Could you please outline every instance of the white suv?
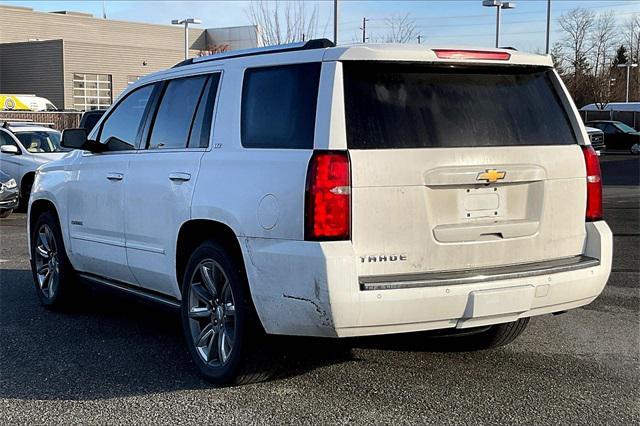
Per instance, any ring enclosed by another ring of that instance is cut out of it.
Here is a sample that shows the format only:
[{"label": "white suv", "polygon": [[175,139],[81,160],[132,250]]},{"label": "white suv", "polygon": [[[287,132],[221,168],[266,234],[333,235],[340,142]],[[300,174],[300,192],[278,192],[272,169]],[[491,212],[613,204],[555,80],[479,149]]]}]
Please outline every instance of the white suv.
[{"label": "white suv", "polygon": [[612,234],[603,219],[599,164],[576,109],[548,58],[509,50],[440,50],[422,46],[366,45],[335,47],[315,40],[306,44],[228,53],[190,60],[166,71],[151,75],[130,86],[88,135],[80,128],[64,132],[63,145],[83,149],[40,168],[34,183],[29,214],[30,255],[38,295],[44,306],[61,307],[78,295],[80,282],[89,280],[181,308],[186,343],[203,376],[218,383],[244,382],[263,377],[251,359],[261,354],[264,334],[344,337],[441,329],[464,330],[470,345],[487,348],[508,343],[521,333],[531,316],[561,312],[591,303],[601,292],[612,268]]}]

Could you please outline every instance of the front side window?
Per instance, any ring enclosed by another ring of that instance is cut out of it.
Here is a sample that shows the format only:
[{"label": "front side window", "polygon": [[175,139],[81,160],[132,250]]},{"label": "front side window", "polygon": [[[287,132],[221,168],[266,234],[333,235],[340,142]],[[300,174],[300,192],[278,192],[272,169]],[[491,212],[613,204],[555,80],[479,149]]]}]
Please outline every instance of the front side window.
[{"label": "front side window", "polygon": [[577,144],[576,138],[558,89],[554,85],[553,70],[548,68],[520,67],[440,66],[402,63],[345,62],[343,66],[346,122],[348,147],[352,149],[383,149],[451,147],[546,145]]},{"label": "front side window", "polygon": [[154,85],[147,85],[132,92],[118,104],[105,120],[102,126],[99,137],[99,142],[109,145],[109,150],[126,150],[135,149],[138,135],[145,113],[147,105],[153,91]]},{"label": "front side window", "polygon": [[245,71],[242,94],[241,121],[241,140],[244,147],[255,148],[312,149],[321,63],[305,63],[301,64],[249,69]]},{"label": "front side window", "polygon": [[61,135],[58,131],[34,131],[16,132],[15,135],[25,148],[28,151],[32,153],[47,153],[65,151],[60,144]]},{"label": "front side window", "polygon": [[111,105],[112,101],[112,86],[111,75],[101,74],[95,74],[73,73],[73,90],[74,108],[78,110],[84,111],[96,109],[104,109]]},{"label": "front side window", "polygon": [[200,100],[208,76],[198,76],[171,80],[167,84],[155,118],[149,141],[149,149],[186,148],[196,109]]}]

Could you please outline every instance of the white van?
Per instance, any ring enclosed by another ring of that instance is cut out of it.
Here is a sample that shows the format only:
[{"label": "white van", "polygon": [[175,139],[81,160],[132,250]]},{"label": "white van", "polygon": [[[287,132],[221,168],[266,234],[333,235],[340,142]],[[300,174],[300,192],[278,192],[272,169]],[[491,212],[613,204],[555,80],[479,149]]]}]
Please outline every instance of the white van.
[{"label": "white van", "polygon": [[507,344],[523,332],[531,316],[562,312],[588,304],[602,292],[612,267],[612,233],[603,219],[599,163],[576,109],[548,57],[507,50],[432,49],[423,45],[358,45],[333,47],[325,41],[228,53],[193,59],[133,83],[88,134],[83,128],[64,131],[62,145],[80,150],[38,169],[31,198],[29,216],[30,255],[36,291],[42,304],[55,309],[73,302],[86,280],[180,308],[187,346],[201,374],[217,383],[243,383],[265,378],[272,364],[256,362],[268,348],[267,334],[343,337],[442,329],[464,333],[469,348],[488,348]]},{"label": "white van", "polygon": [[2,110],[13,111],[57,111],[57,109],[52,102],[45,98],[34,95],[22,94],[0,94],[0,107]]}]

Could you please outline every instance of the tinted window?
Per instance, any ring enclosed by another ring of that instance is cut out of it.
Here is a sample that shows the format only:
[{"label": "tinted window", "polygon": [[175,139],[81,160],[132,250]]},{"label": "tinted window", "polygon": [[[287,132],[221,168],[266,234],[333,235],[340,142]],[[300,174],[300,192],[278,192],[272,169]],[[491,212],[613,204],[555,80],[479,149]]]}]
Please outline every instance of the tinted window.
[{"label": "tinted window", "polygon": [[349,148],[364,149],[529,145],[552,145],[577,143],[570,122],[552,81],[552,70],[540,68],[455,67],[440,67],[411,64],[369,63],[344,63],[344,81],[347,135]]},{"label": "tinted window", "polygon": [[214,74],[208,80],[198,106],[192,127],[189,139],[188,147],[193,148],[206,148],[209,143],[209,136],[210,134],[216,95],[219,82],[219,74]]},{"label": "tinted window", "polygon": [[136,141],[137,137],[148,102],[153,91],[154,85],[148,85],[136,90],[128,95],[124,100],[119,103],[106,119],[102,127],[99,139],[101,143],[109,144],[110,150],[120,150],[135,149]]},{"label": "tinted window", "polygon": [[171,80],[167,83],[158,111],[155,118],[149,144],[149,149],[186,148],[195,112],[199,103],[207,77],[203,76],[194,77]]},{"label": "tinted window", "polygon": [[242,146],[258,148],[282,148],[309,149],[313,148],[313,139],[320,70],[320,63],[310,63],[275,67],[250,69],[245,72],[243,87],[241,121]]}]

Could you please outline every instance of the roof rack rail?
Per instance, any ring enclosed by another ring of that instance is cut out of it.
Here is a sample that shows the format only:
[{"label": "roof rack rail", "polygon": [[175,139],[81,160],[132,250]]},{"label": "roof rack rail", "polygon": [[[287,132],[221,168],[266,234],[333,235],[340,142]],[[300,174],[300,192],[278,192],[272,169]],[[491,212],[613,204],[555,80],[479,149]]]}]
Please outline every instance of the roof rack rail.
[{"label": "roof rack rail", "polygon": [[26,127],[30,126],[37,127],[48,127],[52,128],[55,127],[55,123],[45,122],[41,122],[25,121],[18,119],[12,119],[10,120],[4,120],[2,127],[6,129],[10,129],[12,127]]},{"label": "roof rack rail", "polygon": [[315,39],[304,42],[298,42],[286,44],[263,47],[231,51],[199,57],[187,59],[176,64],[171,68],[175,68],[192,64],[217,60],[251,56],[266,54],[287,52],[294,51],[298,51],[334,47],[335,45],[331,40],[324,39]]}]

